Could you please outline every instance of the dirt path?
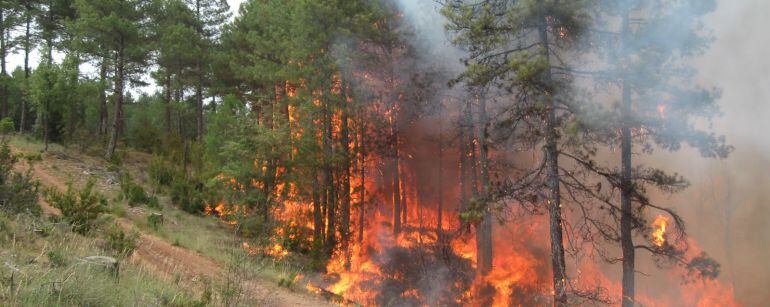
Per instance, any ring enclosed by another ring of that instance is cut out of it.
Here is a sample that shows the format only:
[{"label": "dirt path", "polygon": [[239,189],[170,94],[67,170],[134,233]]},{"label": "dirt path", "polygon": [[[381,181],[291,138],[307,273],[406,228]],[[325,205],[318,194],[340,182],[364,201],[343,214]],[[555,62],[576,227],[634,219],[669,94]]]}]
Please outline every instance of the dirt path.
[{"label": "dirt path", "polygon": [[[181,247],[175,246],[156,236],[140,231],[137,247],[132,256],[130,261],[146,267],[149,271],[168,279],[179,279],[186,288],[195,291],[201,291],[202,279],[214,280],[222,278],[227,269],[225,265],[195,252]],[[269,281],[254,279],[249,279],[241,282],[241,288],[246,296],[259,300],[259,306],[276,306],[280,307],[299,306],[335,306],[319,297],[307,293],[293,292],[286,288],[280,287]],[[61,171],[64,165],[57,165],[54,159],[45,158],[42,162],[35,165],[33,173],[43,186],[54,187],[61,190],[66,189],[66,180],[55,175],[49,170],[55,166]],[[41,205],[45,215],[61,215],[60,211],[41,200]],[[116,217],[116,221],[119,226],[127,230],[137,229],[130,220]],[[26,162],[21,162],[16,171],[27,170]]]}]

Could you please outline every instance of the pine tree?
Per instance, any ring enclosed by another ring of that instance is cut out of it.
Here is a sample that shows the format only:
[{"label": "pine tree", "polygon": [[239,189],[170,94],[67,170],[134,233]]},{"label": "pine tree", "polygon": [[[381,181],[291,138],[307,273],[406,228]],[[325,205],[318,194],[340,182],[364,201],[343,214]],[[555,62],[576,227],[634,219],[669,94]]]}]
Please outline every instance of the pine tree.
[{"label": "pine tree", "polygon": [[211,83],[212,59],[213,48],[217,45],[222,26],[230,17],[229,10],[229,6],[226,0],[185,0],[194,14],[196,22],[194,26],[197,34],[194,41],[195,47],[192,51],[195,62],[192,69],[194,77],[193,83],[195,90],[197,133],[197,140],[202,141],[204,130],[204,113],[203,108],[204,92],[204,87]]},{"label": "pine tree", "polygon": [[[39,40],[39,35],[37,35],[36,23],[35,22],[41,12],[41,0],[21,0],[20,4],[23,10],[23,15],[22,13],[24,31],[23,32],[23,36],[17,39],[22,46],[24,51],[24,83],[26,84],[30,77],[31,72],[30,61],[30,55],[37,45]],[[24,133],[27,126],[27,119],[30,99],[29,94],[25,92],[22,97],[20,107],[19,124],[18,128],[20,133]]]},{"label": "pine tree", "polygon": [[73,24],[73,32],[82,42],[79,51],[99,57],[114,59],[115,73],[114,84],[115,106],[109,140],[105,153],[105,159],[111,159],[115,151],[119,137],[122,131],[123,107],[126,81],[132,76],[144,72],[145,64],[148,59],[148,36],[149,28],[146,11],[150,3],[148,0],[76,0],[75,5],[78,17]]},{"label": "pine tree", "polygon": [[11,37],[11,32],[18,26],[21,21],[18,14],[24,9],[15,1],[3,1],[0,5],[0,118],[4,118],[9,116],[8,111],[8,89],[10,81],[10,76],[7,70],[7,57],[14,46],[14,42]]},{"label": "pine tree", "polygon": [[[609,239],[620,244],[622,252],[622,306],[635,306],[635,250],[642,248],[680,263],[687,262],[673,242],[659,242],[646,245],[635,242],[634,237],[647,231],[648,220],[644,213],[653,210],[671,216],[676,231],[684,232],[683,220],[672,210],[651,202],[647,190],[652,187],[671,194],[687,187],[685,179],[657,168],[647,166],[631,159],[639,152],[649,153],[655,148],[671,151],[679,150],[683,143],[696,148],[706,158],[725,158],[733,148],[725,144],[724,138],[702,129],[695,123],[704,119],[708,121],[719,112],[715,101],[719,93],[717,89],[705,89],[693,83],[691,65],[687,59],[700,54],[709,47],[710,38],[702,28],[701,17],[715,8],[715,1],[692,1],[671,2],[651,1],[602,1],[599,19],[601,25],[617,25],[616,28],[602,29],[594,39],[598,46],[608,46],[597,51],[611,70],[601,72],[604,76],[599,82],[610,80],[608,89],[621,101],[613,111],[614,115],[606,133],[614,143],[620,143],[620,169],[616,171],[609,169],[601,171],[620,192],[620,207],[611,206],[612,216],[619,216],[619,230],[602,230],[606,233],[616,233]],[[614,133],[617,129],[621,132],[618,137]],[[710,270],[705,266],[698,270]]]},{"label": "pine tree", "polygon": [[[586,1],[572,1],[568,3],[557,1],[519,1],[491,0],[472,2],[458,1],[446,1],[443,13],[450,21],[448,29],[456,33],[455,42],[469,51],[466,71],[458,78],[473,86],[492,86],[513,92],[513,100],[505,109],[507,118],[499,127],[514,126],[517,140],[539,149],[544,153],[543,163],[527,175],[517,179],[506,192],[530,196],[539,194],[539,185],[528,183],[533,180],[540,181],[547,189],[545,204],[549,213],[552,277],[554,292],[554,306],[564,306],[568,304],[569,283],[566,268],[563,232],[562,199],[562,185],[562,167],[559,163],[562,147],[562,126],[569,117],[570,102],[569,71],[564,69],[563,54],[573,51],[575,46],[572,42],[579,41],[586,14]],[[535,197],[520,197],[525,201],[539,200]],[[476,210],[487,210],[487,203]]]}]

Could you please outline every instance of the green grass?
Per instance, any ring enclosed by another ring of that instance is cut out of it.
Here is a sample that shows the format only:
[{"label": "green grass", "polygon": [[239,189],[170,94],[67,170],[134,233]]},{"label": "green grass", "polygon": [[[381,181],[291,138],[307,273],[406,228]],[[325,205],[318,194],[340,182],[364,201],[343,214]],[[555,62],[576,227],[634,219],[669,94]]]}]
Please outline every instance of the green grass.
[{"label": "green grass", "polygon": [[64,227],[55,227],[44,235],[32,231],[35,227],[49,223],[41,219],[21,215],[10,217],[0,212],[0,258],[3,262],[0,272],[0,305],[25,306],[189,306],[196,305],[192,295],[175,284],[158,278],[142,268],[133,265],[127,261],[121,261],[118,278],[108,269],[83,262],[84,257],[99,255],[118,256],[104,247],[103,241],[97,237],[79,235],[71,232]]},{"label": "green grass", "polygon": [[[119,197],[120,190],[118,185],[103,187],[100,191],[110,202],[110,214],[131,220],[136,227],[143,232],[154,235],[174,245],[191,250],[222,264],[223,269],[237,265],[243,275],[249,278],[258,278],[271,281],[278,285],[284,285],[298,274],[307,276],[314,273],[305,269],[301,262],[292,260],[276,261],[270,258],[251,255],[240,257],[232,255],[245,254],[242,245],[244,239],[236,236],[234,227],[223,223],[215,217],[202,216],[190,214],[172,205],[169,197],[157,194],[159,209],[138,206],[132,209],[128,205],[126,200]],[[133,270],[129,267],[121,270],[123,272],[119,286],[107,280],[84,281],[68,286],[73,288],[80,287],[89,282],[126,287],[133,280],[138,288],[142,279],[146,279],[150,288],[140,293],[125,292],[114,295],[126,298],[135,296],[139,305],[159,305],[151,302],[176,305],[178,301],[190,300],[179,289],[175,292],[165,284],[149,274],[138,269]],[[146,172],[147,167],[140,164],[147,160],[147,166],[151,160],[142,158],[142,154],[126,151],[127,156],[134,155],[139,158],[131,159],[134,164],[122,166],[123,170],[130,172],[136,183],[142,185],[148,191],[152,191]],[[42,151],[43,145],[38,141],[18,136],[11,139],[11,145],[24,153],[34,153]],[[86,160],[82,152],[72,149],[67,149],[51,143],[48,150],[64,151],[69,155]],[[155,228],[148,222],[147,215],[153,212],[162,213],[164,217],[164,223]],[[69,272],[64,269],[46,267],[54,273],[39,275],[60,278]],[[73,300],[59,302],[65,305],[84,305],[89,302]],[[56,170],[57,176],[71,176],[63,170]],[[89,246],[88,240],[82,239],[73,241]],[[290,286],[300,291],[305,291],[303,286]],[[107,162],[96,159],[102,162],[105,169],[109,166]],[[77,291],[86,293],[88,289],[81,289]],[[94,294],[94,300],[103,299]],[[107,305],[120,305],[105,301]],[[69,254],[65,247],[63,254]],[[110,223],[108,215],[105,223]],[[42,305],[51,305],[50,301]],[[104,305],[100,303],[90,305]]]}]

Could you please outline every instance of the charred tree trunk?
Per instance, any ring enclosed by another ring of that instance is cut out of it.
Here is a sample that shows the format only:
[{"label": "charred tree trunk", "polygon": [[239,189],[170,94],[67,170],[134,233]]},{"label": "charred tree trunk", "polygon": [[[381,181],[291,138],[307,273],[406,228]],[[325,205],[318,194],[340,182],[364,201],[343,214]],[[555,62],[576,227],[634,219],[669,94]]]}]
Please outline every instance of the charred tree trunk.
[{"label": "charred tree trunk", "polygon": [[477,254],[477,262],[480,275],[486,275],[491,271],[493,258],[492,227],[491,201],[489,192],[490,190],[490,181],[488,155],[488,146],[487,142],[488,136],[488,128],[489,122],[486,111],[486,102],[483,93],[479,101],[479,117],[477,131],[480,150],[479,151],[479,166],[481,173],[481,188],[480,199],[485,205],[483,209],[483,217],[476,230]]},{"label": "charred tree trunk", "polygon": [[438,191],[437,212],[436,235],[439,242],[443,244],[443,156],[444,152],[443,135],[443,116],[442,110],[440,110],[439,117],[439,135],[438,144],[439,146],[437,164],[438,162],[437,172],[438,170]]},{"label": "charred tree trunk", "polygon": [[332,162],[333,154],[334,156],[332,141],[333,136],[332,121],[332,114],[330,98],[330,91],[327,91],[327,95],[323,96],[325,100],[323,112],[324,122],[324,135],[323,139],[324,155],[324,180],[326,204],[327,205],[326,212],[327,225],[326,234],[326,252],[330,256],[336,243],[336,222],[336,210],[335,191]]},{"label": "charred tree trunk", "polygon": [[359,121],[359,166],[360,186],[358,226],[358,241],[359,243],[363,242],[364,230],[364,224],[366,205],[365,207],[366,201],[365,176],[366,148],[364,140],[365,136],[365,127],[363,115],[363,111],[361,111]]},{"label": "charred tree trunk", "polygon": [[113,156],[118,140],[119,134],[122,129],[122,123],[123,103],[124,97],[123,93],[125,81],[124,70],[125,66],[124,49],[121,47],[117,55],[115,86],[115,108],[109,142],[105,154],[105,159],[110,160]]},{"label": "charred tree trunk", "polygon": [[[468,164],[468,147],[465,141],[465,130],[464,115],[460,115],[458,119],[460,124],[459,135],[459,148],[460,146],[459,154],[460,152],[459,161],[459,178],[460,198],[459,211],[460,213],[465,212],[468,208],[468,201],[469,201],[467,189],[468,189],[467,174]],[[463,224],[461,220],[461,225]]]},{"label": "charred tree trunk", "polygon": [[408,208],[406,184],[405,176],[404,165],[403,166],[404,161],[399,161],[399,181],[400,185],[401,209],[401,220],[402,226],[408,223],[407,215],[408,217]]},{"label": "charred tree trunk", "polygon": [[342,170],[341,179],[342,190],[340,194],[342,198],[341,201],[341,234],[343,250],[346,256],[345,266],[346,270],[350,268],[349,253],[348,246],[350,234],[350,147],[350,143],[347,102],[348,98],[346,92],[345,84],[343,81],[342,92],[341,121],[340,140],[340,144],[342,152]]},{"label": "charred tree trunk", "polygon": [[[559,157],[558,141],[559,137],[557,129],[556,102],[551,93],[542,93],[547,101],[545,119],[545,152],[548,194],[549,224],[550,237],[554,295],[554,306],[567,306],[567,281],[564,245],[563,240],[563,225],[560,190]],[[547,27],[548,21],[543,17],[542,24],[539,28],[539,38],[543,51],[542,55],[550,65],[550,47]],[[550,68],[546,73],[546,82],[551,83]]]},{"label": "charred tree trunk", "polygon": [[[621,114],[622,119],[621,136],[621,206],[620,237],[622,253],[622,307],[633,307],[635,300],[635,251],[632,234],[634,221],[633,212],[632,195],[632,163],[631,116],[631,87],[625,75],[622,81],[622,91]],[[627,14],[623,16],[622,29],[624,40],[629,33],[629,17]]]},{"label": "charred tree trunk", "polygon": [[[400,174],[399,167],[400,162],[399,143],[399,136],[397,118],[395,114],[391,114],[391,132],[393,137],[392,152],[393,156],[392,169],[392,182],[393,188],[392,195],[393,211],[392,215],[393,221],[393,229],[394,235],[398,236],[400,234],[402,225],[401,214],[402,209],[401,204]],[[396,113],[396,101],[394,103],[393,113]]]},{"label": "charred tree trunk", "polygon": [[630,91],[626,80],[623,81],[623,94],[622,109],[623,125],[621,129],[621,213],[620,234],[621,246],[623,259],[622,294],[622,307],[630,307],[634,306],[635,296],[635,251],[632,235],[633,225],[633,213],[631,197],[632,190],[631,176],[632,169],[631,152],[632,148],[630,126],[629,122],[630,112]]},{"label": "charred tree trunk", "polygon": [[314,187],[312,195],[313,199],[313,206],[314,244],[320,247],[324,240],[324,225],[321,198],[322,189],[320,183],[318,179],[317,174],[314,174],[312,179],[313,181],[313,187]]}]

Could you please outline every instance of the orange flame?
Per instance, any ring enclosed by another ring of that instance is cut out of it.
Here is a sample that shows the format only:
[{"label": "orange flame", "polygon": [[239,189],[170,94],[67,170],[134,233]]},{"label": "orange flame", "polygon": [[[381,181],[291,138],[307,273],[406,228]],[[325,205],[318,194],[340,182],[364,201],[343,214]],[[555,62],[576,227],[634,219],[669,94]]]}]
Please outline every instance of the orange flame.
[{"label": "orange flame", "polygon": [[655,229],[652,233],[653,242],[656,246],[661,247],[666,243],[666,230],[668,222],[668,218],[662,215],[658,215],[651,225]]}]

